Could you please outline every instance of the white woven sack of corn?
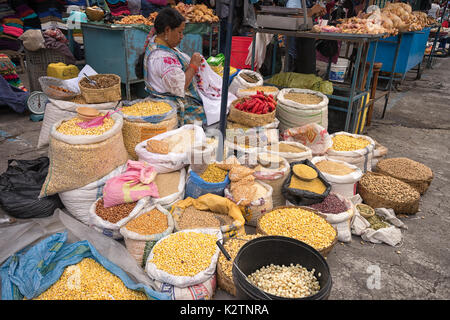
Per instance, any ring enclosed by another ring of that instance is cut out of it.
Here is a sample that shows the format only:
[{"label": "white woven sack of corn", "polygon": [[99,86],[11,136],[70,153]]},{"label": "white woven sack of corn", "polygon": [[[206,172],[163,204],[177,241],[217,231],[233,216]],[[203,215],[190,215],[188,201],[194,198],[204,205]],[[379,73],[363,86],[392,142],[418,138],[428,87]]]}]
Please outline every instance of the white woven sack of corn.
[{"label": "white woven sack of corn", "polygon": [[150,197],[145,197],[137,201],[136,205],[129,215],[116,223],[112,223],[108,221],[104,220],[96,214],[96,204],[101,199],[97,199],[91,206],[89,210],[89,226],[95,230],[105,235],[114,239],[119,240],[123,238],[122,234],[120,232],[120,228],[126,224],[143,210],[147,207],[150,201]]},{"label": "white woven sack of corn", "polygon": [[347,198],[353,197],[356,193],[356,186],[358,182],[361,178],[363,174],[362,170],[356,166],[339,160],[333,159],[325,156],[323,157],[314,157],[311,161],[314,165],[320,161],[329,160],[346,165],[346,166],[355,171],[345,175],[335,175],[327,173],[328,172],[321,171],[325,178],[331,185],[331,191],[339,194]]},{"label": "white woven sack of corn", "polygon": [[[290,128],[298,127],[315,122],[326,129],[328,128],[328,106],[329,100],[327,96],[319,92],[307,89],[289,88],[284,88],[278,93],[277,98],[276,116],[280,121],[279,129],[283,131]],[[320,103],[313,105],[309,105],[303,104],[284,98],[285,94],[290,93],[290,92],[312,94],[317,95],[323,99]]]},{"label": "white woven sack of corn", "polygon": [[369,145],[362,149],[351,151],[338,151],[333,149],[333,147],[329,148],[326,153],[327,157],[334,160],[340,160],[356,166],[361,169],[363,173],[368,171],[372,171],[372,161],[374,154],[375,142],[369,136],[364,135],[352,134],[342,131],[331,134],[331,138],[337,135],[344,135],[351,136],[357,138],[363,138],[369,141],[370,143]]},{"label": "white woven sack of corn", "polygon": [[103,193],[103,188],[108,180],[121,174],[126,170],[127,165],[123,164],[118,167],[102,178],[94,182],[88,184],[80,188],[58,193],[60,199],[67,211],[77,219],[85,224],[89,224],[89,211],[93,202],[102,197]]},{"label": "white woven sack of corn", "polygon": [[299,142],[291,141],[282,141],[283,144],[286,144],[301,148],[305,150],[304,152],[282,152],[274,150],[273,145],[272,145],[271,149],[268,149],[268,146],[263,147],[263,151],[272,154],[276,155],[280,157],[284,158],[290,163],[297,161],[301,161],[306,159],[311,160],[312,158],[312,150],[308,147],[304,145]]},{"label": "white woven sack of corn", "polygon": [[144,161],[153,166],[158,173],[166,173],[179,170],[187,165],[189,161],[188,157],[191,150],[181,153],[170,152],[167,154],[161,154],[149,152],[146,148],[148,140],[162,140],[171,136],[187,130],[194,130],[194,139],[195,145],[206,145],[206,136],[202,127],[196,125],[188,124],[177,129],[166,132],[155,136],[136,145],[135,150],[139,161]]},{"label": "white woven sack of corn", "polygon": [[44,116],[40,132],[37,147],[38,149],[49,145],[50,133],[53,125],[57,122],[63,119],[72,118],[78,115],[76,109],[79,107],[88,107],[93,108],[99,110],[113,110],[117,105],[119,101],[99,104],[81,104],[68,101],[58,100],[49,98],[45,108]]},{"label": "white woven sack of corn", "polygon": [[[234,95],[236,95],[238,90],[244,88],[248,88],[252,87],[261,86],[263,85],[264,80],[261,74],[257,72],[250,70],[241,70],[233,79],[229,87],[228,91]],[[247,74],[251,74],[257,77],[258,81],[254,83],[247,82],[247,81],[243,79],[240,75],[243,71]]]},{"label": "white woven sack of corn", "polygon": [[217,276],[215,275],[203,282],[195,285],[183,288],[177,287],[173,285],[167,283],[163,283],[155,280],[156,290],[162,292],[170,294],[171,300],[212,300],[213,296],[215,293],[217,286]]},{"label": "white woven sack of corn", "polygon": [[[167,238],[175,234],[174,233],[161,238],[153,248],[149,256],[148,256],[145,268],[146,273],[150,276],[150,278],[163,283],[167,283],[179,288],[186,288],[206,281],[214,276],[216,272],[216,268],[220,250],[218,246],[216,246],[215,252],[212,257],[210,265],[205,269],[193,276],[176,276],[158,268],[152,261],[155,247],[159,245]],[[195,232],[213,235],[217,238],[217,241],[223,242],[223,238],[221,230],[217,228],[198,228],[196,229],[190,229],[178,231],[175,233],[183,232]]]}]

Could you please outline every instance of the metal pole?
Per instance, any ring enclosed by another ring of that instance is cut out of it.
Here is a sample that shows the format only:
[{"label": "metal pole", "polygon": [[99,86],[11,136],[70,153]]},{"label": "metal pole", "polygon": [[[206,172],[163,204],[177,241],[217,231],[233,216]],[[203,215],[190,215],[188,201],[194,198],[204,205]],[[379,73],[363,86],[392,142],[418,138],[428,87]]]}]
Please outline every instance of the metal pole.
[{"label": "metal pole", "polygon": [[217,160],[222,162],[223,158],[224,148],[224,143],[226,136],[226,125],[227,121],[226,116],[227,107],[229,78],[230,64],[231,49],[232,41],[232,36],[233,16],[235,4],[235,0],[230,0],[229,11],[229,15],[227,19],[226,48],[225,46],[225,60],[224,65],[222,86],[221,99],[220,127],[221,135],[218,146],[217,155]]},{"label": "metal pole", "polygon": [[384,119],[385,114],[393,84],[393,80],[395,76],[395,71],[400,47],[402,38],[402,33],[398,33],[398,39],[393,63],[388,85],[388,92],[385,96],[385,102],[382,115],[381,118]]}]

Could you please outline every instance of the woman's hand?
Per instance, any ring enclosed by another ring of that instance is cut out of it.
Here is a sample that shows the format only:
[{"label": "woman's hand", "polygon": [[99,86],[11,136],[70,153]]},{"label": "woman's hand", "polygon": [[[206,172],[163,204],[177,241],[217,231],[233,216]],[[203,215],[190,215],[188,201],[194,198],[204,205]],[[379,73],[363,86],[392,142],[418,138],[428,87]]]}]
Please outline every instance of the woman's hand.
[{"label": "woman's hand", "polygon": [[203,59],[202,55],[200,53],[196,52],[192,55],[190,62],[190,64],[192,64],[199,68],[201,66]]}]

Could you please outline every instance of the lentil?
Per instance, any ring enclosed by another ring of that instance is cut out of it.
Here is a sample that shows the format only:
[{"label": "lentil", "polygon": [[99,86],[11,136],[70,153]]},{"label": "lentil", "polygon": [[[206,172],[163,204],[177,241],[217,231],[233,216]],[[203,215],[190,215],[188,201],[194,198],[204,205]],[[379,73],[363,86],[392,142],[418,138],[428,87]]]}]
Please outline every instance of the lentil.
[{"label": "lentil", "polygon": [[334,214],[336,214],[344,212],[348,210],[348,209],[344,202],[339,199],[335,194],[329,194],[322,202],[310,205],[308,206],[319,211],[323,213]]},{"label": "lentil", "polygon": [[210,266],[213,257],[216,252],[216,245],[217,237],[213,235],[196,232],[176,232],[161,240],[153,247],[152,252],[153,256],[150,262],[155,264],[157,268],[175,276],[187,276],[192,277]]},{"label": "lentil", "polygon": [[225,170],[220,168],[215,164],[209,164],[206,169],[200,176],[204,181],[211,183],[216,183],[223,182],[225,179],[228,173],[229,172]]},{"label": "lentil", "polygon": [[164,232],[168,227],[168,220],[166,215],[157,209],[152,210],[142,214],[138,217],[128,222],[125,226],[128,230],[138,233],[142,235],[149,235],[158,234]]},{"label": "lentil", "polygon": [[324,183],[318,178],[316,178],[310,181],[307,181],[297,178],[297,176],[292,174],[290,183],[288,188],[292,188],[313,192],[318,194],[322,194],[326,191],[326,187]]},{"label": "lentil", "polygon": [[280,144],[271,145],[266,148],[269,150],[279,152],[302,153],[306,151],[306,149],[294,145],[283,143],[278,143]]},{"label": "lentil", "polygon": [[177,225],[180,230],[188,229],[201,228],[208,228],[210,227],[215,228],[219,228],[221,223],[216,217],[214,213],[210,211],[196,209],[193,205],[185,209],[181,215]]},{"label": "lentil", "polygon": [[96,214],[101,218],[112,223],[116,223],[129,215],[135,207],[138,202],[126,203],[106,208],[104,206],[104,201],[101,197],[96,204]]},{"label": "lentil", "polygon": [[248,276],[248,279],[251,283],[267,293],[278,296],[288,298],[301,298],[313,295],[319,292],[320,288],[319,282],[315,276],[315,269],[314,268],[310,271],[298,264],[294,265],[292,262],[289,266],[282,265],[282,266],[272,264],[263,267],[257,270]]},{"label": "lentil", "polygon": [[[66,121],[62,121],[60,125],[56,130],[62,134],[71,135],[99,135],[103,134],[112,128],[114,124],[114,120],[108,117],[103,119],[103,124],[96,127],[92,127],[84,129],[77,125],[77,123],[86,121],[78,117],[75,117]],[[105,115],[103,112],[99,116]]]},{"label": "lentil", "polygon": [[353,151],[362,149],[370,145],[370,141],[361,137],[355,137],[347,135],[341,134],[337,135],[335,135],[332,139],[333,143],[332,148],[333,149],[337,151]]},{"label": "lentil", "polygon": [[372,216],[365,219],[370,223],[370,227],[375,230],[380,230],[378,229],[389,227],[389,224],[384,221],[386,220],[382,217],[375,214],[375,215]]},{"label": "lentil", "polygon": [[154,181],[157,186],[160,198],[164,198],[165,197],[173,194],[179,192],[179,189],[178,191],[180,181],[181,173],[180,171],[173,171],[175,172],[163,173],[158,173]]},{"label": "lentil", "polygon": [[172,108],[169,104],[165,102],[160,102],[147,101],[143,102],[139,102],[134,104],[130,106],[123,107],[121,111],[126,115],[133,116],[145,116],[158,115],[166,113],[172,110]]},{"label": "lentil", "polygon": [[284,96],[285,99],[291,100],[301,104],[308,104],[306,105],[318,104],[322,102],[323,98],[319,96],[314,94],[305,93],[293,92],[289,92],[291,93],[286,93]]},{"label": "lentil", "polygon": [[326,220],[313,212],[302,208],[279,208],[265,214],[259,219],[259,224],[262,231],[269,235],[279,235],[294,238],[304,242],[318,250],[323,249],[331,245],[336,236],[336,231]]},{"label": "lentil", "polygon": [[339,176],[353,173],[355,170],[342,163],[334,161],[328,160],[322,160],[318,162],[315,165],[319,171],[324,172],[331,175],[339,175]]},{"label": "lentil", "polygon": [[313,168],[307,165],[303,164],[297,164],[293,166],[292,170],[295,175],[299,178],[305,180],[311,180],[315,179],[319,176],[318,175],[317,171]]},{"label": "lentil", "polygon": [[33,300],[147,300],[147,296],[142,292],[132,290],[126,287],[120,278],[110,272],[92,258],[84,258],[77,264],[66,267],[59,280]]}]

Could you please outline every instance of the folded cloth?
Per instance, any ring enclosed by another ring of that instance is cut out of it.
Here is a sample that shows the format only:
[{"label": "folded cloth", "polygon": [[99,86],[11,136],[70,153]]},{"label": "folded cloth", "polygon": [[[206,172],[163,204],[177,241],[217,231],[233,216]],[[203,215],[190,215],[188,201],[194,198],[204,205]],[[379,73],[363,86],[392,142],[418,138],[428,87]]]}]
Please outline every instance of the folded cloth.
[{"label": "folded cloth", "polygon": [[[58,51],[62,54],[67,58],[66,64],[75,64],[76,60],[66,42],[65,43],[63,39],[61,39],[62,41],[56,40],[58,39],[51,36],[49,36],[47,32],[44,32],[45,47],[48,49],[54,49]],[[63,38],[67,41],[65,37]]]},{"label": "folded cloth", "polygon": [[9,107],[14,111],[19,113],[23,113],[27,108],[26,104],[29,96],[29,93],[22,90],[9,84],[4,78],[0,76],[0,104],[5,105]]}]

